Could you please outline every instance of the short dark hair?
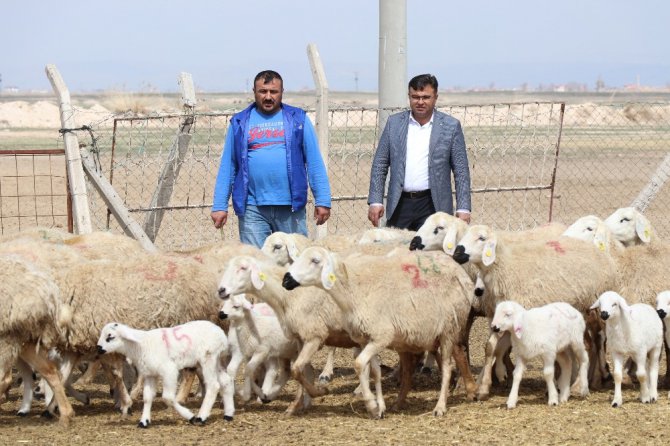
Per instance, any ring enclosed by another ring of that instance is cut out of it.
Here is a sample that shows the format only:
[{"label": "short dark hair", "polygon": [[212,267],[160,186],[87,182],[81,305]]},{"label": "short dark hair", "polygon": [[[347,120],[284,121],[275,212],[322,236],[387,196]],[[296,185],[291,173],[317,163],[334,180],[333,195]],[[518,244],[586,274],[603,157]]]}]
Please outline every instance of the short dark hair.
[{"label": "short dark hair", "polygon": [[422,90],[428,85],[432,86],[435,92],[439,91],[438,90],[438,82],[435,76],[431,74],[421,74],[412,78],[409,82],[408,87],[414,90]]},{"label": "short dark hair", "polygon": [[254,87],[256,82],[260,79],[262,79],[264,84],[270,82],[274,79],[279,79],[282,84],[283,87],[283,80],[280,74],[275,71],[271,70],[265,70],[260,72],[255,76],[254,81]]}]

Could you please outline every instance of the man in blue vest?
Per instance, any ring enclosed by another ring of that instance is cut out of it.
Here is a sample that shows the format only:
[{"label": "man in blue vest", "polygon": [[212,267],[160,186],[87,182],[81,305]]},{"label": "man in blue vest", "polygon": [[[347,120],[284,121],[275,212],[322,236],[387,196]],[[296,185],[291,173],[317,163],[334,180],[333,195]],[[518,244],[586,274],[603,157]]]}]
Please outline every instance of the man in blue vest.
[{"label": "man in blue vest", "polygon": [[226,224],[228,217],[228,202],[232,192],[233,211],[238,215],[240,240],[244,243],[261,247],[268,235],[274,232],[299,233],[307,236],[306,210],[308,183],[314,197],[315,205],[314,217],[318,226],[325,223],[330,216],[331,196],[327,173],[319,148],[314,128],[304,110],[282,103],[283,81],[279,73],[267,69],[257,74],[254,80],[254,90],[255,102],[232,117],[227,133],[215,186],[211,216],[215,227],[219,228]]}]

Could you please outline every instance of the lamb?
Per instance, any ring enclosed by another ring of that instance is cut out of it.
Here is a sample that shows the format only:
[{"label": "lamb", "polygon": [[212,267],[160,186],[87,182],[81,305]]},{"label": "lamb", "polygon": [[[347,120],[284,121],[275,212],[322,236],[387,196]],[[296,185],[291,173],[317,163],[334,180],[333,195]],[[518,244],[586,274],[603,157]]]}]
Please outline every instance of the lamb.
[{"label": "lamb", "polygon": [[[9,382],[6,378],[11,372],[11,367],[19,360],[19,368],[24,376],[32,374],[28,365],[41,374],[53,389],[55,400],[58,405],[61,425],[67,426],[74,415],[73,410],[65,394],[65,390],[56,365],[48,356],[48,350],[58,344],[64,330],[70,322],[69,307],[61,301],[59,290],[50,273],[18,257],[4,255],[0,257],[0,296],[2,296],[5,314],[0,319],[0,377],[4,378],[0,386],[0,395],[5,394]],[[29,408],[29,398],[26,398],[24,386],[24,399],[19,414],[25,414]],[[33,390],[28,386],[28,393]]]},{"label": "lamb", "polygon": [[[567,401],[570,395],[571,363],[571,351],[579,364],[578,384],[581,396],[585,397],[589,394],[587,373],[589,360],[583,341],[585,322],[582,314],[569,304],[561,302],[552,303],[536,308],[526,309],[515,301],[503,301],[497,305],[491,327],[494,332],[510,332],[512,346],[516,359],[516,364],[513,375],[513,382],[506,406],[511,409],[516,407],[520,382],[527,362],[538,356],[542,358],[544,366],[543,373],[547,384],[549,405],[557,405]],[[561,368],[561,372],[558,382],[560,398],[554,383],[554,363],[557,360]]]},{"label": "lamb", "polygon": [[607,346],[612,355],[615,390],[612,407],[620,407],[623,403],[621,389],[623,362],[628,356],[632,357],[637,366],[636,374],[640,387],[640,400],[644,403],[654,402],[658,399],[657,391],[659,364],[659,359],[663,342],[663,324],[652,306],[640,303],[629,306],[625,299],[618,293],[614,291],[605,291],[590,308],[600,310],[600,315],[606,324]]},{"label": "lamb", "polygon": [[264,253],[274,260],[278,265],[283,266],[292,262],[305,248],[312,245],[312,241],[300,234],[291,234],[279,231],[271,234],[267,237],[261,249]]},{"label": "lamb", "polygon": [[[482,302],[482,310],[489,318],[493,317],[497,303],[506,300],[513,300],[528,308],[535,307],[557,301],[567,302],[583,313],[587,313],[591,302],[604,291],[612,289],[617,284],[616,265],[612,258],[599,250],[595,246],[567,237],[546,241],[542,240],[514,241],[498,236],[497,232],[484,225],[470,226],[454,251],[453,259],[462,264],[470,262],[479,268],[487,293]],[[493,336],[489,338],[485,365],[481,375],[482,379],[479,390],[479,398],[487,398],[490,386],[490,372],[498,338]],[[500,341],[507,342],[508,336],[504,336]]]},{"label": "lamb", "polygon": [[437,416],[444,415],[451,371],[449,361],[452,354],[465,381],[468,397],[474,397],[475,387],[463,347],[465,326],[470,310],[473,285],[465,271],[445,256],[401,252],[387,257],[361,255],[340,260],[338,255],[320,247],[311,247],[306,249],[290,267],[283,281],[284,288],[291,289],[301,286],[314,286],[325,290],[342,311],[346,329],[354,340],[365,346],[356,359],[355,364],[367,410],[372,417],[380,418],[384,416],[385,408],[378,371],[374,367],[377,398],[371,393],[365,372],[371,359],[387,347],[393,348],[403,356],[434,349],[436,340],[440,342],[442,379],[440,396],[433,412]]},{"label": "lamb", "polygon": [[[209,416],[220,389],[223,399],[225,421],[231,421],[234,415],[233,386],[232,382],[222,365],[229,351],[226,335],[222,329],[209,321],[193,321],[170,328],[159,328],[147,331],[139,330],[114,322],[107,323],[102,330],[96,347],[100,354],[113,353],[123,354],[137,369],[139,374],[144,378],[144,407],[138,426],[147,429],[151,420],[151,408],[153,399],[156,393],[157,379],[161,378],[163,386],[162,396],[178,413],[192,424],[204,424]],[[187,408],[177,402],[176,395],[179,371],[185,368],[193,368],[198,366],[202,374],[206,391],[197,417]]]},{"label": "lamb", "polygon": [[[670,314],[670,291],[665,290],[657,294],[656,305],[657,313],[663,322],[665,329],[664,331],[665,335],[665,346],[670,345],[670,327],[668,327],[668,317]],[[668,398],[670,398],[670,391],[668,394]],[[666,377],[670,373],[666,372]],[[667,355],[667,349],[666,351],[666,357]]]},{"label": "lamb", "polygon": [[[227,368],[228,373],[233,379],[242,360],[246,360],[244,389],[241,394],[243,401],[248,401],[251,396],[251,388],[266,403],[273,400],[286,382],[288,376],[283,372],[286,364],[297,357],[299,350],[299,343],[286,337],[277,317],[271,307],[265,303],[252,304],[241,294],[233,296],[225,301],[219,313],[220,319],[230,319],[229,338],[232,352],[232,356]],[[266,376],[261,390],[255,383],[255,372],[261,364],[266,364]],[[279,372],[278,380],[275,384],[275,375]]]},{"label": "lamb", "polygon": [[627,247],[635,245],[648,244],[655,240],[655,235],[652,227],[648,219],[634,207],[624,207],[616,210],[605,220],[605,224],[609,227],[614,237]]},{"label": "lamb", "polygon": [[281,283],[285,269],[260,256],[236,256],[229,261],[219,284],[219,297],[226,300],[232,295],[244,293],[254,296],[260,300],[269,304],[275,312],[288,339],[302,342],[302,348],[291,368],[292,377],[301,383],[296,396],[285,412],[291,416],[309,405],[309,398],[303,398],[303,390],[307,390],[309,396],[322,396],[327,392],[326,388],[313,385],[310,361],[315,352],[323,345],[348,348],[358,346],[349,336],[344,329],[340,309],[324,293],[311,290],[298,293],[290,293],[282,288]]}]

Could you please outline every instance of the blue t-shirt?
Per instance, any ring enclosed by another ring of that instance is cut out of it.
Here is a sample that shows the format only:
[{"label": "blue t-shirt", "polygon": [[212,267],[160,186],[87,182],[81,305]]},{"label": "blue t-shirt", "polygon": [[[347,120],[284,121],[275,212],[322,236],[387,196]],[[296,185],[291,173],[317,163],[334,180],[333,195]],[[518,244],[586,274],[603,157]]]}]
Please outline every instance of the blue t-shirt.
[{"label": "blue t-shirt", "polygon": [[247,203],[258,206],[269,205],[291,205],[291,198],[288,177],[286,147],[284,129],[283,114],[281,109],[271,116],[265,115],[253,109],[250,115],[247,135],[248,151],[249,193]]}]

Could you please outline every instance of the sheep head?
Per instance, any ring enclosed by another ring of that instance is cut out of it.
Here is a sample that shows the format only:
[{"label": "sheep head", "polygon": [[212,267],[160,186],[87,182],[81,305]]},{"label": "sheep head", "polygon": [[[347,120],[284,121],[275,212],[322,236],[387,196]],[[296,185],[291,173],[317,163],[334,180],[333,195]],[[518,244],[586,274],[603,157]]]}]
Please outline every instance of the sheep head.
[{"label": "sheep head", "polygon": [[299,286],[316,286],[328,290],[332,289],[339,275],[343,275],[344,271],[341,267],[337,255],[321,247],[311,247],[304,250],[297,260],[293,263],[284,277],[283,284],[284,288],[291,290]]},{"label": "sheep head", "polygon": [[244,294],[237,294],[228,299],[225,300],[219,312],[219,319],[239,320],[244,318],[244,311],[253,309],[253,306],[246,298]]},{"label": "sheep head", "polygon": [[456,262],[463,265],[469,261],[475,263],[481,263],[485,266],[489,266],[494,263],[496,258],[497,234],[489,227],[485,225],[473,225],[468,228],[463,236],[454,250],[453,257]]},{"label": "sheep head", "polygon": [[512,301],[503,301],[497,305],[491,325],[491,329],[495,332],[503,332],[508,331],[515,334],[519,340],[522,336],[523,330],[521,314],[526,310],[519,303]]},{"label": "sheep head", "polygon": [[221,299],[226,299],[232,295],[263,289],[267,275],[263,272],[261,263],[256,259],[250,256],[238,256],[231,259],[228,264],[219,283],[218,294]]},{"label": "sheep head", "polygon": [[658,293],[656,300],[656,309],[659,316],[663,321],[670,313],[670,291],[666,290]]},{"label": "sheep head", "polygon": [[140,338],[137,331],[131,329],[126,325],[114,322],[112,322],[105,325],[102,330],[97,345],[97,350],[99,354],[112,353],[119,353],[123,354],[126,349],[126,344],[124,340],[135,342],[139,342]]},{"label": "sheep head", "polygon": [[283,266],[293,262],[299,254],[297,246],[293,237],[289,234],[282,232],[274,232],[267,237],[261,249],[268,256],[279,265]]},{"label": "sheep head", "polygon": [[462,233],[466,225],[463,221],[445,212],[436,212],[428,217],[424,223],[419,229],[416,236],[411,240],[409,250],[441,250],[445,242],[445,237],[453,227],[455,230],[452,242],[455,248],[456,240],[456,233],[460,232]]},{"label": "sheep head", "polygon": [[611,231],[615,239],[620,241],[626,246],[649,243],[651,241],[652,231],[651,225],[646,217],[633,207],[628,207],[624,208],[619,208],[606,219],[605,223]]},{"label": "sheep head", "polygon": [[600,295],[598,299],[589,309],[599,309],[601,319],[606,320],[618,320],[622,313],[626,313],[629,312],[629,306],[623,297],[615,291],[606,291]]},{"label": "sheep head", "polygon": [[608,226],[599,217],[592,215],[588,215],[578,219],[563,232],[562,236],[564,236],[588,242],[592,242],[599,250],[609,253],[612,239],[612,233]]}]

